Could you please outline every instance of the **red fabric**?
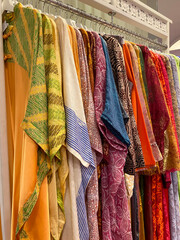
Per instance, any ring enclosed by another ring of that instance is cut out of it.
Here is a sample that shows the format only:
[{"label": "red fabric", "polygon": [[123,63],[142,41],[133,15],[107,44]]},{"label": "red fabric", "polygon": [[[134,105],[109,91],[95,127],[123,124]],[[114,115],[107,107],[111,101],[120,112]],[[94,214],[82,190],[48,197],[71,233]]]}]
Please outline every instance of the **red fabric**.
[{"label": "red fabric", "polygon": [[163,188],[163,210],[164,226],[164,240],[168,240],[172,239],[170,237],[170,229],[169,214],[169,199],[168,190],[167,188]]},{"label": "red fabric", "polygon": [[150,176],[144,176],[144,217],[145,235],[145,239],[148,240],[153,240],[153,230],[152,213],[152,202],[151,198],[152,194],[152,177]]},{"label": "red fabric", "polygon": [[162,90],[160,84],[158,76],[155,65],[151,57],[151,54],[148,48],[144,46],[140,46],[141,49],[144,57],[144,61],[146,74],[146,78],[148,89],[148,101],[151,117],[154,135],[157,143],[162,154],[163,156],[164,152],[164,133],[167,128],[169,121],[169,117],[164,98]]},{"label": "red fabric", "polygon": [[164,78],[166,90],[166,100],[169,108],[171,119],[173,126],[174,131],[176,138],[178,149],[179,155],[180,157],[180,151],[178,139],[176,125],[175,120],[173,107],[172,102],[171,92],[170,89],[168,75],[166,69],[162,60],[160,56],[158,54],[158,58],[160,62],[161,66],[161,70]]},{"label": "red fabric", "polygon": [[163,211],[163,201],[162,196],[163,198],[162,192],[163,190],[162,179],[160,174],[158,174],[152,176],[152,206],[153,224],[153,240],[164,240],[164,228]]},{"label": "red fabric", "polygon": [[165,157],[164,156],[163,167],[161,163],[160,168],[160,169],[164,171],[167,170],[174,171],[174,169],[178,169],[180,168],[179,159],[179,147],[175,121],[171,95],[169,85],[169,81],[166,69],[165,68],[163,62],[161,58],[157,53],[151,52],[151,56],[155,64],[162,90],[164,95],[164,99],[166,106],[167,111],[170,119],[169,124],[167,129],[168,143],[168,147],[166,143],[165,151],[167,152],[167,153]]}]

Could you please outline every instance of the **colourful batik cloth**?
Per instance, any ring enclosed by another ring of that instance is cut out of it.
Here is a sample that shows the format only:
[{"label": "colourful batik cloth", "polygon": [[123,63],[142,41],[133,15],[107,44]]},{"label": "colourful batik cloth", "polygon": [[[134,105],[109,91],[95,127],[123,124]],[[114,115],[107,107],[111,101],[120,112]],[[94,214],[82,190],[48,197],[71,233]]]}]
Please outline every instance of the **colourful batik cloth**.
[{"label": "colourful batik cloth", "polygon": [[[69,175],[69,180],[65,197],[65,214],[67,221],[63,232],[62,239],[89,239],[89,232],[87,220],[87,215],[85,203],[85,192],[90,179],[93,173],[95,167],[92,154],[91,148],[85,116],[79,83],[77,75],[74,61],[69,38],[67,25],[64,19],[60,18],[57,18],[56,21],[59,33],[60,47],[60,52],[62,57],[63,75],[63,90],[66,113],[67,129],[67,147],[68,153]],[[70,90],[73,85],[73,92]],[[64,44],[66,44],[67,48],[64,48]],[[71,66],[71,71],[69,70],[69,66]]]},{"label": "colourful batik cloth", "polygon": [[[60,97],[60,82],[57,76],[54,77],[55,85],[52,86],[46,85],[46,77],[48,73],[45,68],[45,62],[43,44],[43,29],[45,29],[42,23],[42,18],[39,12],[30,8],[23,8],[21,4],[16,4],[14,11],[14,15],[10,23],[13,30],[5,44],[7,52],[13,57],[7,63],[7,79],[10,74],[12,83],[8,84],[7,90],[15,97],[11,110],[15,114],[15,118],[12,117],[12,124],[16,124],[12,128],[12,133],[15,129],[14,136],[15,143],[13,163],[14,167],[12,226],[12,239],[22,239],[26,238],[39,239],[50,239],[49,213],[48,202],[47,174],[51,168],[51,163],[54,157],[60,158],[59,150],[65,139],[65,115],[62,107],[62,114],[56,115],[56,111],[60,106],[59,102],[52,104],[52,99],[49,98],[50,92],[55,94],[56,98]],[[56,122],[51,118],[54,114],[57,118]],[[55,126],[55,132],[50,130]],[[15,138],[17,138],[17,144]]]},{"label": "colourful batik cloth", "polygon": [[133,47],[130,43],[127,43],[131,57],[132,61],[133,70],[136,83],[137,87],[137,90],[139,97],[142,109],[142,111],[146,128],[152,152],[154,159],[152,159],[152,161],[148,163],[145,162],[147,170],[149,168],[153,168],[156,166],[156,162],[157,162],[160,160],[162,160],[162,156],[160,152],[154,137],[153,131],[150,120],[149,119],[147,110],[143,94],[140,81],[140,73],[138,65],[138,59],[135,51]]},{"label": "colourful batik cloth", "polygon": [[[64,131],[64,141],[65,139],[65,114],[63,98],[62,93],[62,83],[61,64],[60,55],[57,32],[55,22],[44,15],[42,16],[43,24],[43,44],[45,64],[46,81],[48,88],[48,100],[49,112],[48,123],[51,124],[51,128],[49,128],[49,133],[55,132],[59,129],[60,131],[60,125],[57,125],[57,117],[61,116],[62,120],[62,131]],[[49,208],[50,218],[50,225],[51,235],[54,240],[60,238],[65,222],[64,209],[64,205],[63,201],[66,187],[65,184],[68,173],[68,167],[67,163],[66,152],[62,154],[65,149],[63,146],[58,154],[61,156],[52,160],[51,171],[48,177]],[[49,144],[56,145],[52,138],[52,133],[49,138]],[[59,105],[56,109],[56,114],[50,109],[55,105]],[[52,89],[55,84],[57,86],[58,96],[56,91]],[[65,142],[62,143],[65,144]]]},{"label": "colourful batik cloth", "polygon": [[169,123],[166,131],[165,138],[164,152],[163,167],[163,171],[177,169],[179,169],[180,165],[179,156],[179,148],[178,139],[177,135],[175,122],[171,96],[169,86],[167,73],[162,61],[162,60],[158,55],[151,51],[151,55],[157,70],[158,75],[161,86],[162,91],[164,95],[164,99],[169,117]]},{"label": "colourful batik cloth", "polygon": [[87,60],[83,39],[79,31],[77,29],[76,32],[78,47],[80,70],[82,96],[85,113],[88,131],[90,139],[93,157],[96,168],[89,182],[86,193],[86,202],[87,214],[89,230],[89,239],[94,240],[99,239],[98,221],[97,214],[98,210],[99,198],[98,191],[99,193],[98,187],[97,164],[99,164],[102,158],[102,144],[97,124],[95,116],[95,112],[92,92],[90,79]]},{"label": "colourful batik cloth", "polygon": [[169,189],[169,209],[170,223],[170,227],[171,239],[179,240],[180,238],[180,211],[179,200],[178,187],[178,183],[177,172],[173,172],[172,174],[171,172],[171,180],[172,182]]},{"label": "colourful batik cloth", "polygon": [[[112,68],[115,81],[119,97],[121,99],[122,105],[129,118],[125,126],[131,143],[128,149],[128,154],[126,160],[125,167],[124,171],[129,174],[134,174],[135,169],[142,168],[145,166],[142,151],[141,144],[138,133],[131,102],[130,91],[127,77],[126,72],[124,60],[122,49],[119,43],[115,38],[105,35],[104,38],[106,40],[108,48]],[[133,185],[129,188],[133,189]]]},{"label": "colourful batik cloth", "polygon": [[[154,134],[156,141],[162,155],[163,157],[164,155],[164,134],[168,126],[169,122],[169,115],[167,109],[163,92],[160,83],[157,71],[150,52],[148,48],[143,46],[140,46],[144,59],[146,76],[147,88],[147,93],[146,93],[148,101],[149,108],[151,116],[151,120]],[[162,171],[163,169],[163,161],[159,161],[160,167]]]},{"label": "colourful batik cloth", "polygon": [[[140,139],[145,163],[146,167],[147,166],[155,165],[155,162],[150,144],[146,128],[146,126],[143,114],[143,110],[141,105],[140,98],[138,93],[137,86],[135,78],[136,77],[134,73],[133,68],[130,52],[129,48],[131,46],[132,51],[134,50],[131,45],[129,46],[130,42],[129,44],[128,42],[123,45],[123,50],[125,61],[126,68],[127,74],[129,80],[133,85],[132,89],[131,98],[133,109],[134,114]],[[135,51],[134,53],[134,57],[136,57]]]},{"label": "colourful batik cloth", "polygon": [[[95,87],[94,96],[97,122],[104,137],[104,162],[101,171],[101,180],[102,202],[102,238],[104,239],[108,237],[108,239],[126,239],[124,238],[132,239],[128,202],[126,192],[125,182],[124,178],[123,169],[127,152],[126,146],[121,143],[105,126],[101,118],[103,110],[105,106],[106,101],[105,94],[106,91],[110,92],[112,89],[113,81],[113,77],[107,50],[106,44],[103,39],[94,33],[96,40],[96,44],[97,58],[96,62],[97,66],[96,70]],[[116,99],[111,95],[110,101],[116,101]],[[126,140],[126,135],[124,135],[124,136]],[[110,109],[112,111],[114,110]]]},{"label": "colourful batik cloth", "polygon": [[[87,59],[88,67],[89,74],[91,87],[92,93],[94,96],[94,78],[93,67],[93,63],[92,50],[90,44],[90,40],[88,34],[84,29],[80,29],[80,31],[82,35],[84,43],[85,51]],[[94,42],[93,37],[91,40],[93,46]]]},{"label": "colourful batik cloth", "polygon": [[168,56],[168,57],[170,61],[172,70],[174,83],[176,93],[177,103],[178,101],[178,105],[179,115],[180,113],[180,85],[179,80],[177,67],[176,62],[173,56],[169,55]]}]

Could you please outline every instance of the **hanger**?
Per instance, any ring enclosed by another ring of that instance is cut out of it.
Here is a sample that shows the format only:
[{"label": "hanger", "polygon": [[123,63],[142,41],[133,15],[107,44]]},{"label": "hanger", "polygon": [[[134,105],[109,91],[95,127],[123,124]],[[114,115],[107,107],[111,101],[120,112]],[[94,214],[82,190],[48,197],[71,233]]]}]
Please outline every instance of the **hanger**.
[{"label": "hanger", "polygon": [[76,23],[76,21],[71,19],[66,19],[67,24],[73,26],[71,27],[77,28]]},{"label": "hanger", "polygon": [[3,0],[2,3],[2,12],[7,11],[13,12],[14,8],[14,6],[16,3],[16,1],[12,0]]},{"label": "hanger", "polygon": [[71,14],[69,19],[68,20],[66,16],[66,21],[68,25],[70,25],[75,28],[77,28],[76,21],[70,18],[73,16],[73,13]]},{"label": "hanger", "polygon": [[27,0],[27,4],[23,6],[26,7],[34,9],[33,5],[29,3],[29,0]]}]

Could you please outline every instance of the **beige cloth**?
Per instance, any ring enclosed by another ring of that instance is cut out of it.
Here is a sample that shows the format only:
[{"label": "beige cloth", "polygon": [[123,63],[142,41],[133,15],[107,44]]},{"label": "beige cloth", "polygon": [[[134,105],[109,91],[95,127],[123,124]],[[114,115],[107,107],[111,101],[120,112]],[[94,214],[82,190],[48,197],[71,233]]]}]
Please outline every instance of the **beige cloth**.
[{"label": "beige cloth", "polygon": [[[73,56],[68,30],[68,26],[65,20],[59,17],[56,20],[56,22],[59,34],[60,49],[60,53],[62,61],[63,83],[63,91],[64,99],[66,110],[66,115],[70,114],[74,114],[73,121],[77,116],[77,120],[84,124],[86,124],[81,94],[79,83],[74,61]],[[65,224],[62,236],[62,240],[66,240],[70,239],[74,240],[78,240],[79,238],[78,218],[77,213],[76,199],[80,185],[81,181],[81,171],[80,162],[86,167],[90,166],[83,158],[80,153],[75,150],[67,140],[68,159],[69,171],[69,175],[67,183],[67,190],[65,196],[65,210],[66,224]],[[68,118],[67,122],[67,132],[72,130],[68,128],[68,127],[72,120]]]}]

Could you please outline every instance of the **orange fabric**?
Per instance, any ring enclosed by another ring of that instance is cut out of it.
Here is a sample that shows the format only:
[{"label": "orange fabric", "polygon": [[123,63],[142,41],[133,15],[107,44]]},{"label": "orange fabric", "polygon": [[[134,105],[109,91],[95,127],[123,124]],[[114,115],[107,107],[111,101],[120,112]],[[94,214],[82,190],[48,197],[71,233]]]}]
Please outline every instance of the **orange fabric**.
[{"label": "orange fabric", "polygon": [[[6,62],[5,65],[6,89],[7,101],[7,113],[9,117],[7,124],[8,124],[8,132],[9,154],[10,177],[10,181],[12,192],[12,210],[11,233],[11,240],[15,240],[15,233],[16,229],[18,212],[34,190],[37,176],[37,144],[22,130],[21,125],[26,109],[30,84],[30,82],[27,71],[26,71],[16,63]],[[48,189],[47,178],[45,178],[40,189],[39,197],[30,217],[23,227],[28,236],[28,239],[45,240],[50,240],[49,214],[48,195]]]},{"label": "orange fabric", "polygon": [[153,156],[152,151],[149,140],[146,128],[145,122],[143,116],[142,109],[140,101],[138,94],[135,78],[134,76],[132,63],[131,58],[127,44],[123,44],[123,50],[125,62],[126,70],[128,78],[128,80],[132,82],[133,84],[131,98],[133,110],[136,122],[139,135],[141,143],[143,153],[145,164],[146,166],[150,166],[155,165],[155,160]]},{"label": "orange fabric", "polygon": [[80,70],[79,60],[78,49],[76,34],[76,33],[73,27],[69,25],[68,26],[69,30],[71,34],[71,37],[69,33],[70,39],[70,40],[73,52],[74,60],[77,74],[79,82],[80,89],[81,87]]}]

